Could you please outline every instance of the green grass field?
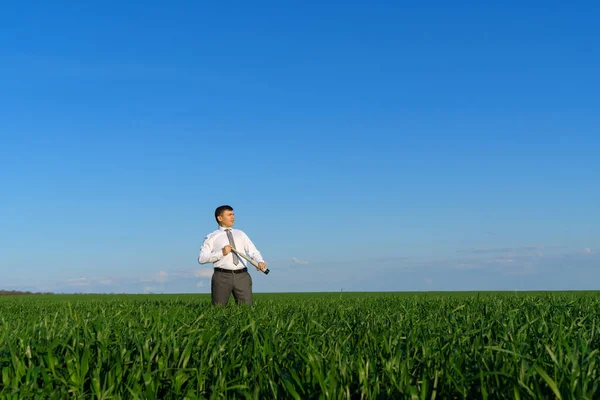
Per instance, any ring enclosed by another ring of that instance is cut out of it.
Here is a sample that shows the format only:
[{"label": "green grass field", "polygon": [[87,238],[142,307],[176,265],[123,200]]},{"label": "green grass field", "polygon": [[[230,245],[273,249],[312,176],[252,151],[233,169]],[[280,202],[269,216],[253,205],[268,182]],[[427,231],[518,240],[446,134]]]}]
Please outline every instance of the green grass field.
[{"label": "green grass field", "polygon": [[456,292],[452,293],[331,293],[255,294],[255,306],[210,307],[209,295],[80,295],[8,296],[0,298],[0,396],[4,398],[176,398],[284,398],[307,399],[447,398],[532,399],[536,398],[600,399],[600,292]]}]

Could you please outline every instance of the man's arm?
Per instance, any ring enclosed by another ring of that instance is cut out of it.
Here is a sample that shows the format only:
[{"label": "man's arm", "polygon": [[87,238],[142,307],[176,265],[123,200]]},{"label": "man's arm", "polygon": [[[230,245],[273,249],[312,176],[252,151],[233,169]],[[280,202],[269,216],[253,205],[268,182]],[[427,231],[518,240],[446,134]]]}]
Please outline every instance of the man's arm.
[{"label": "man's arm", "polygon": [[222,249],[213,249],[213,242],[212,237],[206,236],[200,250],[198,258],[198,263],[200,264],[213,263],[218,261],[224,257]]},{"label": "man's arm", "polygon": [[264,260],[261,254],[253,243],[248,236],[244,233],[245,239],[245,246],[244,251],[255,261],[260,263],[264,263]]}]

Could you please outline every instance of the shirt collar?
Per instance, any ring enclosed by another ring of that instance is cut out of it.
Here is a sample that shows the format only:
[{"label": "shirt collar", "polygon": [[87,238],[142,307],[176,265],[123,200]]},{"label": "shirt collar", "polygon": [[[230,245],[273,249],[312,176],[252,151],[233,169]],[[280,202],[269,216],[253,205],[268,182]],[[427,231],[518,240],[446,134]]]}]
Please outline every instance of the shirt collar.
[{"label": "shirt collar", "polygon": [[227,228],[223,226],[219,226],[219,231],[224,231],[228,229],[234,230],[233,229],[233,227],[229,228]]}]

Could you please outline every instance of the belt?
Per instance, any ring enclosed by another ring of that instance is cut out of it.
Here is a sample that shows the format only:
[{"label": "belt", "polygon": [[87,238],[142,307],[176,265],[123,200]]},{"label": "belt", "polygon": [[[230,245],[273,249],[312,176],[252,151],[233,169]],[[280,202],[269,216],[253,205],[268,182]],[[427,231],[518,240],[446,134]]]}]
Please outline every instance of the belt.
[{"label": "belt", "polygon": [[216,267],[213,269],[217,272],[221,272],[237,274],[247,272],[247,268],[233,270],[221,268]]}]

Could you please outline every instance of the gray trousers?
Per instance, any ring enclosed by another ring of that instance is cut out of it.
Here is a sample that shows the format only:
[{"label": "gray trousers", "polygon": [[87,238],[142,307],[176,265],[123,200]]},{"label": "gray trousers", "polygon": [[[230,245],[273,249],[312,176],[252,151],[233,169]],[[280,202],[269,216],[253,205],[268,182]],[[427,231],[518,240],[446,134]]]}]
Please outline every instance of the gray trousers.
[{"label": "gray trousers", "polygon": [[237,304],[247,304],[252,305],[252,279],[249,273],[246,272],[235,274],[231,272],[221,272],[215,270],[211,280],[211,287],[212,305],[227,305],[230,296],[232,293]]}]

